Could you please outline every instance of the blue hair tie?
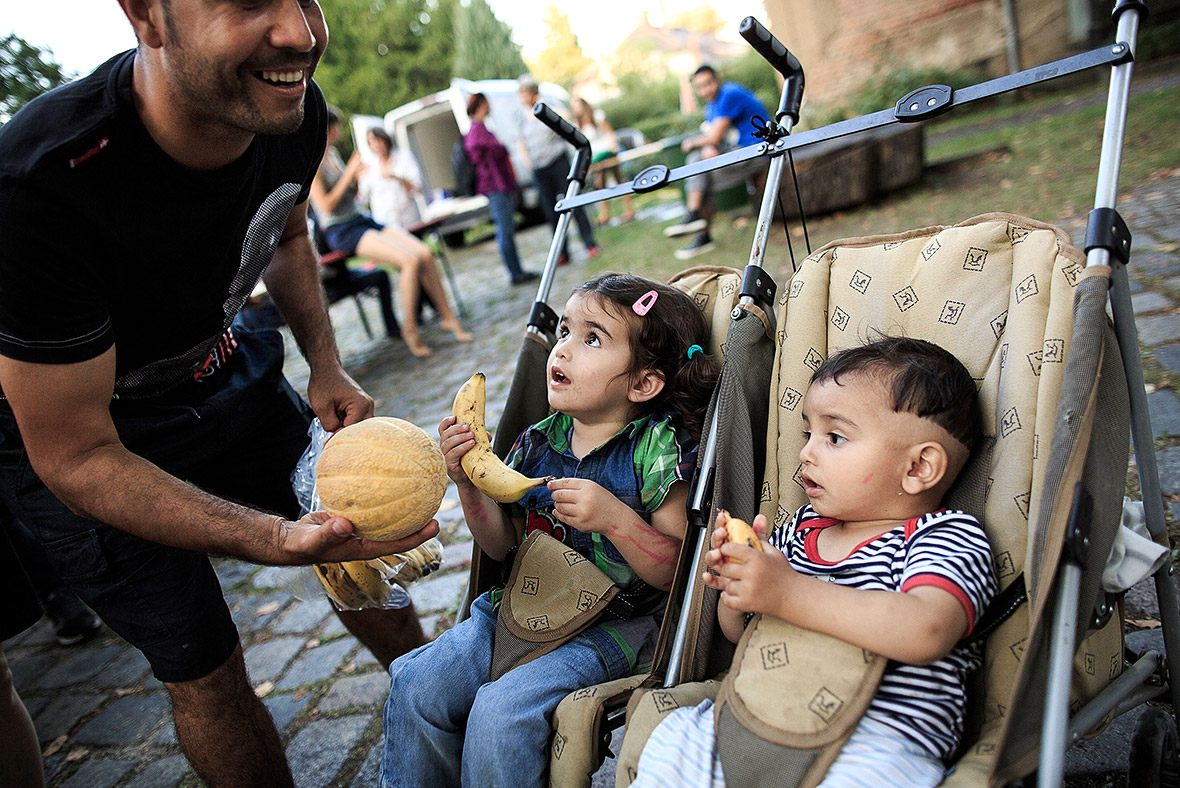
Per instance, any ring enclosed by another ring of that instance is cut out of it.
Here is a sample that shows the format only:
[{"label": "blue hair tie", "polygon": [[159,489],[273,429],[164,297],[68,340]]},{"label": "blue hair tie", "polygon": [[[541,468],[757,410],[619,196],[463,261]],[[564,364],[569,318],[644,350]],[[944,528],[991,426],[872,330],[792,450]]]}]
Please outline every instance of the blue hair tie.
[{"label": "blue hair tie", "polygon": [[690,361],[693,358],[694,354],[703,352],[702,348],[698,344],[694,344],[689,346],[687,350],[687,357]]}]

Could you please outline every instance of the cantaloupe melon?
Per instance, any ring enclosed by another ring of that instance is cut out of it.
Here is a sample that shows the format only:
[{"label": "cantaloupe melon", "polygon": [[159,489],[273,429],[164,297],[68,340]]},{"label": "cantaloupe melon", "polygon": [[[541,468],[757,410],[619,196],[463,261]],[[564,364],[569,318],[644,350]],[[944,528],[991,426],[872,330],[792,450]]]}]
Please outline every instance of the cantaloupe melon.
[{"label": "cantaloupe melon", "polygon": [[436,440],[419,427],[407,421],[389,417],[374,417],[343,428],[333,435],[324,446],[316,469],[317,489],[323,509],[331,514],[345,517],[354,523],[356,535],[375,540],[395,540],[416,532],[429,522],[437,512],[448,482],[444,460]]}]

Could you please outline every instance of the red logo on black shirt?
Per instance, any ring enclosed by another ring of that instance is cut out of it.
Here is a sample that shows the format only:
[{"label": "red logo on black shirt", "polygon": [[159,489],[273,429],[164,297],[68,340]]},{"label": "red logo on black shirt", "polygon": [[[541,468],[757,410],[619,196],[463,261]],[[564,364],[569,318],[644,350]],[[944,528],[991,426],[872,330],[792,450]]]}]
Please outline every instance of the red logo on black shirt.
[{"label": "red logo on black shirt", "polygon": [[71,169],[83,163],[107,147],[110,141],[108,137],[103,137],[96,145],[79,156],[69,160],[69,165]]},{"label": "red logo on black shirt", "polygon": [[201,366],[193,374],[193,380],[201,380],[212,375],[226,363],[238,347],[238,343],[232,332],[232,328],[227,328]]}]

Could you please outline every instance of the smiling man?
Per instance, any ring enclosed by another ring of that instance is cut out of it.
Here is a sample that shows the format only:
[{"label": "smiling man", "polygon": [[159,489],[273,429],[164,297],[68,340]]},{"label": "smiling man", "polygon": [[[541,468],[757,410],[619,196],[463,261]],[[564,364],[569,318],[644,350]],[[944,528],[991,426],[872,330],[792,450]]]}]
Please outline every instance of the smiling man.
[{"label": "smiling man", "polygon": [[[382,543],[356,538],[348,521],[316,512],[300,520],[288,476],[306,445],[311,410],[329,431],[373,415],[373,402],[341,367],[307,231],[306,197],[325,144],[325,105],[311,77],[328,38],[321,10],[313,0],[120,0],[140,46],[109,61],[91,75],[33,101],[0,130],[0,502],[38,534],[63,578],[113,629],[143,652],[171,695],[179,743],[200,776],[210,785],[291,785],[278,734],[246,676],[238,634],[206,554],[231,555],[259,563],[295,564],[368,558],[408,549],[437,532],[434,522],[407,540]],[[250,333],[232,322],[261,276],[311,366],[307,407],[282,377],[282,338],[275,332]],[[372,620],[355,613],[344,621],[384,662],[424,640],[411,608]]]}]

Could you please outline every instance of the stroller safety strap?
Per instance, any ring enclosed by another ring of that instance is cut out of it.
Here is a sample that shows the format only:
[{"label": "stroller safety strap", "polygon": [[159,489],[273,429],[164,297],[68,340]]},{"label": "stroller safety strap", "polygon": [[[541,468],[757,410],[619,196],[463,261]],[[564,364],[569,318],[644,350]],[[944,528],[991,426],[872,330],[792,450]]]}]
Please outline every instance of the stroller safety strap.
[{"label": "stroller safety strap", "polygon": [[588,559],[547,534],[538,531],[531,534],[517,552],[498,614],[491,666],[491,679],[496,680],[513,668],[552,651],[588,627],[601,616],[620,589]]},{"label": "stroller safety strap", "polygon": [[879,655],[825,635],[797,627],[773,616],[757,615],[739,641],[732,669],[722,684],[715,708],[717,744],[727,785],[816,786],[872,701],[888,661]]}]

